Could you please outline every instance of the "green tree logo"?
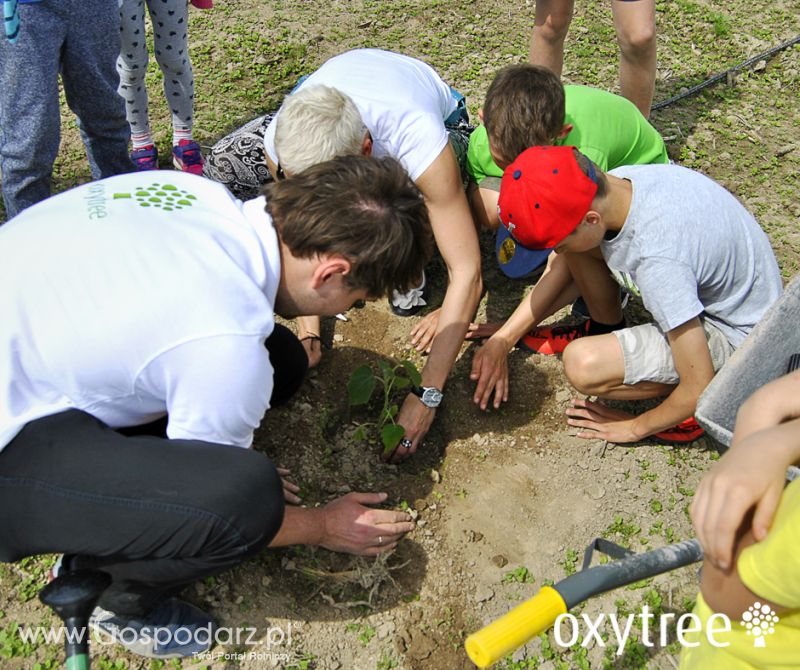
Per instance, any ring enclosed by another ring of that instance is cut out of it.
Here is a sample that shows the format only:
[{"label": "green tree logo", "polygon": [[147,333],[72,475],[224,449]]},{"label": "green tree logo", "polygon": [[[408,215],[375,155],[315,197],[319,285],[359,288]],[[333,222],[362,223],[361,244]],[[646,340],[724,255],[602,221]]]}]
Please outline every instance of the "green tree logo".
[{"label": "green tree logo", "polygon": [[167,211],[173,211],[192,206],[195,196],[171,184],[162,184],[155,183],[146,187],[137,187],[133,193],[114,193],[113,199],[135,199],[141,207],[155,207]]}]

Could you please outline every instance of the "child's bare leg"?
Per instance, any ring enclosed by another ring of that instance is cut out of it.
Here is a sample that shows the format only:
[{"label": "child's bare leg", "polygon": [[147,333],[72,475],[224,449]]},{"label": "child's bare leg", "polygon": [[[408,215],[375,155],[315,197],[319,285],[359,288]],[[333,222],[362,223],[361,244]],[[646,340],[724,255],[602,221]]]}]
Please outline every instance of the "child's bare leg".
[{"label": "child's bare leg", "polygon": [[563,355],[564,370],[569,381],[580,393],[618,400],[634,400],[661,397],[667,395],[674,389],[673,385],[651,382],[641,382],[631,385],[624,385],[625,372],[624,357],[618,338],[613,334],[607,334],[581,338],[573,341],[565,349]]},{"label": "child's bare leg", "polygon": [[574,4],[574,0],[537,0],[535,7],[535,21],[531,36],[529,58],[531,63],[547,68],[560,77],[563,69],[564,42],[572,19]]},{"label": "child's bare leg", "polygon": [[598,248],[590,251],[579,253],[563,253],[572,276],[585,301],[592,319],[599,323],[609,325],[617,324],[622,321],[623,317],[619,296],[619,286],[614,280]]},{"label": "child's bare leg", "polygon": [[622,95],[634,103],[646,118],[649,116],[653,98],[656,70],[656,49],[655,0],[640,0],[632,1],[612,0],[612,8],[617,38],[620,48],[620,86]]}]

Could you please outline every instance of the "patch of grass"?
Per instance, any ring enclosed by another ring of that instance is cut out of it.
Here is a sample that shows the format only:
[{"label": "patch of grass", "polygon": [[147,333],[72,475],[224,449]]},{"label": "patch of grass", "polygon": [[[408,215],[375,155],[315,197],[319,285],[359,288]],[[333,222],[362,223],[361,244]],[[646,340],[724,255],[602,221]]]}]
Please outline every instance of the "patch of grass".
[{"label": "patch of grass", "polygon": [[509,571],[504,574],[501,581],[505,584],[514,583],[531,584],[535,582],[535,578],[526,566],[521,566]]},{"label": "patch of grass", "polygon": [[383,654],[376,665],[376,670],[392,670],[399,666],[399,662],[392,656],[388,654]]},{"label": "patch of grass", "polygon": [[575,574],[580,556],[580,551],[574,549],[567,550],[565,558],[562,564],[565,574],[568,576]]},{"label": "patch of grass", "polygon": [[308,653],[301,653],[300,657],[296,659],[293,664],[285,666],[285,670],[317,670],[318,666],[317,662],[317,658],[314,654]]},{"label": "patch of grass", "polygon": [[350,633],[356,633],[359,641],[364,647],[368,646],[377,633],[375,628],[366,623],[351,622],[345,626],[345,630]]},{"label": "patch of grass", "polygon": [[19,634],[19,630],[20,626],[18,622],[12,621],[0,630],[0,657],[7,659],[24,657],[28,657],[34,652],[36,645],[30,642],[25,642]]}]

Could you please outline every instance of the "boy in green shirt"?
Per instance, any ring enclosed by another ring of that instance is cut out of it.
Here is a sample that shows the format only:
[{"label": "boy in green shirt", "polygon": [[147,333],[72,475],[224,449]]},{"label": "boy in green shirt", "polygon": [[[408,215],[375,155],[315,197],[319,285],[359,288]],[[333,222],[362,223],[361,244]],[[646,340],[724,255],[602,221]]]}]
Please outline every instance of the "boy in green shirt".
[{"label": "boy in green shirt", "polygon": [[[506,166],[527,148],[540,145],[574,146],[604,171],[627,165],[667,163],[668,158],[663,139],[632,102],[624,98],[599,89],[575,85],[564,86],[556,75],[543,67],[527,64],[509,66],[500,70],[489,88],[481,115],[484,125],[477,128],[471,136],[468,153],[468,170],[479,187],[472,195],[471,203],[477,220],[493,229],[498,227],[497,207],[500,179]],[[515,278],[529,274],[546,260],[548,251],[533,258],[514,258],[513,241],[500,226],[496,245],[498,261],[505,274]]]}]

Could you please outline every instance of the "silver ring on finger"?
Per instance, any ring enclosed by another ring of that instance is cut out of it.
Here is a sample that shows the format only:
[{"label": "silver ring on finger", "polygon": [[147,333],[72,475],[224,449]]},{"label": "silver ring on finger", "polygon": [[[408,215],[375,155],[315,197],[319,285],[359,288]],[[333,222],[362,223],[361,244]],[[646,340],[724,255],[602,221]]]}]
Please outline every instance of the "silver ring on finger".
[{"label": "silver ring on finger", "polygon": [[409,439],[404,437],[400,442],[400,446],[401,446],[406,449],[410,449],[412,445],[412,440]]},{"label": "silver ring on finger", "polygon": [[383,540],[382,536],[379,536],[378,540],[378,544],[381,545],[383,544]]}]

